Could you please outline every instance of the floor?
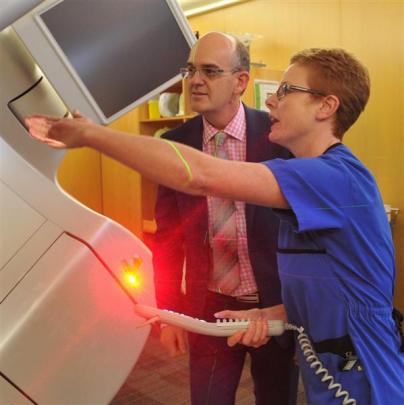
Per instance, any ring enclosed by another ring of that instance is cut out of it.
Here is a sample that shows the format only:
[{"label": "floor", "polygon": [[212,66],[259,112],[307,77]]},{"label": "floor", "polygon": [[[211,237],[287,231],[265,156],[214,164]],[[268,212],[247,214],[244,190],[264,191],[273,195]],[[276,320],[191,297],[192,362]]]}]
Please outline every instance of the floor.
[{"label": "floor", "polygon": [[[158,332],[153,331],[150,336],[138,361],[126,381],[109,405],[189,405],[190,401],[188,383],[188,365],[186,356],[174,359],[169,358],[164,349],[159,343]],[[236,405],[250,405],[254,404],[254,397],[252,393],[252,384],[248,369],[247,361],[241,379],[236,399]],[[302,387],[299,387],[298,401],[298,405],[305,405],[306,403]]]}]

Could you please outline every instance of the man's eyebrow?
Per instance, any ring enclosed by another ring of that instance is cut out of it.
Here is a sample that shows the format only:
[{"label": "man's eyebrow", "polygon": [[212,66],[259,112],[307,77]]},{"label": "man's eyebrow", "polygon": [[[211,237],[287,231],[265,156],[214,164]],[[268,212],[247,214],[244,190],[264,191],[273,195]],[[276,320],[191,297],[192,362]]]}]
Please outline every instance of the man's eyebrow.
[{"label": "man's eyebrow", "polygon": [[[209,68],[220,69],[220,66],[219,66],[215,64],[203,64],[199,66],[202,68]],[[187,67],[195,67],[195,65],[191,62],[187,62]]]},{"label": "man's eyebrow", "polygon": [[218,65],[214,64],[202,64],[201,67],[206,68],[220,68]]}]

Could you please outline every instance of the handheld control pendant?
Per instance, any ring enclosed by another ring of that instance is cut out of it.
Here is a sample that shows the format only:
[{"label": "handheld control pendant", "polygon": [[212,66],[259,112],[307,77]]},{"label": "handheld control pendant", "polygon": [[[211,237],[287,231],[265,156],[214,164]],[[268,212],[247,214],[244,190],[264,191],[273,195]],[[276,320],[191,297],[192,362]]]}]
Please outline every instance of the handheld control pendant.
[{"label": "handheld control pendant", "polygon": [[[249,324],[248,320],[228,320],[230,319],[218,320],[215,322],[209,322],[191,317],[186,315],[167,310],[155,308],[148,306],[137,304],[135,307],[135,312],[142,317],[180,327],[190,332],[214,336],[220,336],[224,337],[233,335],[237,330],[246,330]],[[268,332],[269,336],[280,336],[285,330],[287,324],[280,320],[270,320],[268,323]]]},{"label": "handheld control pendant", "polygon": [[[139,327],[158,321],[182,328],[187,331],[206,335],[226,337],[233,335],[236,331],[248,329],[249,320],[237,320],[227,319],[214,322],[209,322],[171,311],[167,310],[150,307],[145,305],[137,304],[134,311],[140,316],[149,320]],[[292,330],[297,332],[297,340],[305,359],[310,366],[323,383],[327,385],[327,389],[333,391],[335,398],[341,399],[341,405],[356,405],[356,400],[350,397],[349,393],[343,389],[342,385],[336,382],[333,376],[329,374],[328,370],[324,367],[322,362],[316,354],[308,336],[304,331],[304,327],[299,327],[281,320],[270,320],[268,323],[268,336],[280,336],[287,330]]]}]

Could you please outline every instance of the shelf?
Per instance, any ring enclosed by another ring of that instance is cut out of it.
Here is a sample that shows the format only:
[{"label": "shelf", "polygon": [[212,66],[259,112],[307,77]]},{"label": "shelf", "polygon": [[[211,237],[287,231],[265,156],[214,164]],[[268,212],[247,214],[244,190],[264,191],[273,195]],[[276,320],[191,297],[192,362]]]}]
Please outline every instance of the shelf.
[{"label": "shelf", "polygon": [[192,114],[190,115],[185,115],[169,117],[164,117],[156,119],[144,119],[140,120],[140,123],[145,123],[150,124],[157,123],[176,122],[184,122],[194,117],[197,114]]},{"label": "shelf", "polygon": [[142,225],[142,229],[144,233],[154,234],[155,233],[157,229],[157,225],[155,220],[143,220]]}]

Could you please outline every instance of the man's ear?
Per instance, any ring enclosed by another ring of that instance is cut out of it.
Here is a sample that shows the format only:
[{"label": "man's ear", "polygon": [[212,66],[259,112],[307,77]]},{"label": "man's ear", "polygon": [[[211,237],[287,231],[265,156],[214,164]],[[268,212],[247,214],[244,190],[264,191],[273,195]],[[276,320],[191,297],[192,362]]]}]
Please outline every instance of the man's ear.
[{"label": "man's ear", "polygon": [[248,71],[242,71],[237,74],[237,83],[235,91],[236,89],[237,94],[242,95],[245,91],[248,85],[249,79],[250,78],[249,73]]},{"label": "man's ear", "polygon": [[320,120],[324,120],[329,118],[335,114],[338,109],[340,102],[337,96],[333,95],[328,95],[324,97],[323,97],[320,105],[317,111],[316,118]]}]

